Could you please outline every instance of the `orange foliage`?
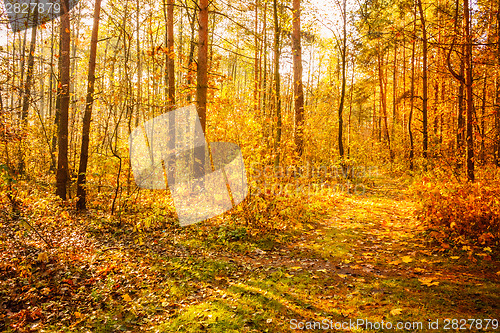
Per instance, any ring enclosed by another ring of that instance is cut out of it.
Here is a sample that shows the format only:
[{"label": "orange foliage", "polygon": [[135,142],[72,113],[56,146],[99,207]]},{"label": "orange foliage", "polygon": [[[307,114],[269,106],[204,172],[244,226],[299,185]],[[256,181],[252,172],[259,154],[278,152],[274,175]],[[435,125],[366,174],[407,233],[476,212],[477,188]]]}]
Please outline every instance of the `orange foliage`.
[{"label": "orange foliage", "polygon": [[485,245],[498,245],[500,241],[500,187],[498,182],[482,182],[461,184],[448,182],[444,183],[431,182],[424,178],[423,182],[415,188],[419,192],[423,205],[418,214],[420,220],[424,222],[427,228],[440,238],[448,238],[455,242],[459,240]]}]

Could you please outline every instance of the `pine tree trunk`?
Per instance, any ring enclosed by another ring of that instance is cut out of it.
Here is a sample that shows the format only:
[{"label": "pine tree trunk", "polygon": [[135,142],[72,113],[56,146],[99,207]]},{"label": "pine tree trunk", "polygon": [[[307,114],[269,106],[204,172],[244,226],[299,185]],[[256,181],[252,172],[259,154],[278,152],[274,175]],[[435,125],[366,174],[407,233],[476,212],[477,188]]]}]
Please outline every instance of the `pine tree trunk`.
[{"label": "pine tree trunk", "polygon": [[68,173],[68,131],[69,105],[70,97],[69,93],[70,75],[70,49],[71,31],[69,8],[69,0],[63,0],[61,7],[62,15],[60,19],[60,46],[59,69],[60,80],[58,88],[59,110],[58,139],[58,156],[56,180],[56,193],[61,199],[66,200],[67,195]]},{"label": "pine tree trunk", "polygon": [[82,138],[80,158],[79,169],[77,180],[77,195],[78,199],[77,204],[77,209],[82,210],[86,209],[86,196],[87,192],[86,187],[86,177],[88,161],[90,132],[90,127],[94,96],[96,60],[98,35],[100,11],[101,9],[101,0],[96,0],[94,10],[94,19],[91,40],[89,60],[88,80],[88,84],[85,109],[83,121]]},{"label": "pine tree trunk", "polygon": [[274,30],[274,83],[275,87],[274,91],[276,116],[276,135],[274,145],[275,158],[274,162],[274,166],[277,170],[280,164],[280,152],[281,132],[282,128],[281,109],[280,75],[279,71],[280,49],[280,28],[278,16],[278,7],[277,0],[273,0],[273,8]]},{"label": "pine tree trunk", "polygon": [[472,83],[473,85],[472,70],[472,37],[470,31],[469,2],[468,0],[464,0],[463,4],[464,8],[464,15],[465,37],[466,41],[465,64],[466,69],[465,73],[466,75],[465,79],[466,93],[467,115],[466,136],[466,155],[467,175],[468,181],[474,182],[475,178],[474,169],[474,154],[473,121],[473,90]]},{"label": "pine tree trunk", "polygon": [[[30,103],[31,93],[31,89],[33,78],[34,61],[34,57],[36,42],[37,30],[38,12],[36,9],[34,12],[34,24],[32,28],[32,32],[31,36],[30,47],[28,58],[28,65],[25,83],[24,82],[23,100],[21,117],[22,121],[22,125],[24,128],[27,124],[28,115],[28,111]],[[25,170],[24,152],[21,147],[19,157],[20,159],[18,168],[20,174],[24,174]]]},{"label": "pine tree trunk", "polygon": [[209,0],[199,0],[199,28],[198,51],[197,83],[197,109],[203,131],[205,134],[206,126],[207,95],[208,80],[207,67],[208,45],[208,12]]},{"label": "pine tree trunk", "polygon": [[[295,144],[297,153],[300,158],[303,152],[304,106],[304,98],[302,76],[303,69],[302,64],[301,32],[300,10],[300,0],[293,0],[293,27],[292,42],[293,64],[294,72],[293,74],[294,80],[293,84],[295,101],[294,100],[295,112]],[[344,87],[345,85],[345,63],[344,65]],[[344,64],[345,62],[345,52],[344,54]]]},{"label": "pine tree trunk", "polygon": [[423,143],[422,141],[423,149],[423,156],[425,160],[428,156],[428,70],[427,66],[428,56],[428,52],[427,31],[425,18],[422,4],[422,0],[418,0],[418,6],[420,15],[420,19],[422,31],[422,48],[423,46],[422,55],[422,98],[423,102],[422,109],[422,127]]},{"label": "pine tree trunk", "polygon": [[168,96],[169,110],[171,110],[176,103],[175,96],[175,67],[174,60],[175,62],[174,51],[174,16],[173,12],[174,6],[174,0],[167,0],[167,50],[167,60],[168,82]]}]

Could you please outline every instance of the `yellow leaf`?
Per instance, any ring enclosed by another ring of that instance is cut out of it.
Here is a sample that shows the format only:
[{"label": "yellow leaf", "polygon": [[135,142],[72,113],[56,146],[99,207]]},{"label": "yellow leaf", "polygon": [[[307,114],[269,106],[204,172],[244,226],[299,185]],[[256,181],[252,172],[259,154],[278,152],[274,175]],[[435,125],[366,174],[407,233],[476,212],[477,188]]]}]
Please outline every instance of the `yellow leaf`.
[{"label": "yellow leaf", "polygon": [[492,250],[490,247],[485,247],[483,250],[486,252],[490,252],[491,254]]},{"label": "yellow leaf", "polygon": [[451,228],[454,228],[456,225],[455,221],[454,223],[453,221],[450,225]]},{"label": "yellow leaf", "polygon": [[340,274],[336,274],[343,279],[344,279],[349,275]]},{"label": "yellow leaf", "polygon": [[130,296],[128,295],[130,294],[126,294],[122,295],[123,300],[125,300],[127,302],[131,302],[132,300]]},{"label": "yellow leaf", "polygon": [[81,318],[82,316],[82,314],[78,312],[75,312],[74,314],[76,318]]},{"label": "yellow leaf", "polygon": [[327,273],[327,270],[325,269],[319,269],[315,271],[320,272]]},{"label": "yellow leaf", "polygon": [[420,273],[425,271],[425,269],[421,268],[415,268],[414,271]]},{"label": "yellow leaf", "polygon": [[456,259],[454,260],[461,258],[458,256],[452,256],[449,258],[454,259]]},{"label": "yellow leaf", "polygon": [[392,265],[397,265],[401,263],[399,260],[395,260],[388,263]]},{"label": "yellow leaf", "polygon": [[296,266],[294,267],[289,268],[292,270],[301,270],[302,268],[303,267]]},{"label": "yellow leaf", "polygon": [[391,310],[390,313],[391,315],[396,316],[401,314],[402,313],[402,309],[398,308]]},{"label": "yellow leaf", "polygon": [[38,261],[42,262],[46,262],[45,263],[49,261],[48,254],[45,252],[40,252],[38,255]]},{"label": "yellow leaf", "polygon": [[439,285],[439,282],[437,281],[433,281],[433,278],[429,277],[430,278],[424,277],[417,280],[423,283],[421,284],[428,286]]},{"label": "yellow leaf", "polygon": [[500,271],[499,271],[495,273],[498,275],[500,275]]},{"label": "yellow leaf", "polygon": [[409,263],[413,261],[413,260],[414,259],[409,256],[405,256],[400,259],[405,263]]}]

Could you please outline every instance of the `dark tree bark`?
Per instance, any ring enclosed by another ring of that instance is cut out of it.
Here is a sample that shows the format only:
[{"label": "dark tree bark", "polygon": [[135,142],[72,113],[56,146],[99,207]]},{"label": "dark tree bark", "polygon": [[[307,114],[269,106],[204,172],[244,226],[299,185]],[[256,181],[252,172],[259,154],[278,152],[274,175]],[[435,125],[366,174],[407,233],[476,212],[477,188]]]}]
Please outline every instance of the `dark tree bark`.
[{"label": "dark tree bark", "polygon": [[[456,141],[457,149],[457,154],[459,157],[459,161],[458,166],[460,169],[463,165],[463,161],[462,159],[464,151],[465,143],[465,102],[464,104],[465,96],[465,88],[464,81],[462,80],[459,82],[458,93],[457,124],[457,137]],[[459,76],[463,79],[464,75],[465,68],[463,59],[460,59],[460,69]],[[465,48],[466,47],[462,46],[462,54],[465,54]]]},{"label": "dark tree bark", "polygon": [[258,0],[254,3],[254,44],[255,48],[254,55],[254,87],[253,96],[254,110],[257,115],[259,115],[260,103],[259,93],[260,79],[259,81],[260,69],[259,48],[260,48],[259,44],[258,29],[258,8],[259,4]]},{"label": "dark tree bark", "polygon": [[466,153],[467,177],[469,181],[474,182],[475,178],[474,169],[474,149],[473,126],[473,110],[474,106],[473,101],[473,86],[472,88],[473,81],[472,74],[473,76],[472,67],[472,38],[470,30],[470,24],[471,24],[469,12],[469,0],[464,0],[463,2],[465,35],[466,42],[465,63],[465,78],[466,94],[467,114],[466,137],[466,146],[467,150]]},{"label": "dark tree bark", "polygon": [[[301,33],[300,8],[300,0],[293,0],[293,29],[292,40],[293,56],[294,80],[293,84],[294,88],[295,105],[295,144],[297,153],[299,157],[303,154],[304,113],[304,99],[302,75],[303,70],[302,61]],[[343,86],[345,91],[345,34],[344,37],[344,54],[343,52],[344,70],[343,74],[344,76]]]},{"label": "dark tree bark", "polygon": [[137,84],[136,117],[135,126],[137,127],[139,123],[141,107],[142,107],[142,62],[140,42],[140,0],[137,0],[136,3],[136,45],[137,67]]},{"label": "dark tree bark", "polygon": [[60,19],[60,43],[59,72],[60,80],[58,88],[59,110],[58,137],[58,157],[56,179],[56,193],[61,199],[66,200],[67,195],[68,173],[68,118],[70,97],[69,93],[70,75],[70,45],[71,35],[70,31],[71,27],[70,23],[69,4],[69,0],[63,0],[61,6],[62,15]]},{"label": "dark tree bark", "polygon": [[347,21],[346,4],[346,0],[344,0],[343,3],[342,13],[343,19],[343,32],[342,47],[340,51],[341,55],[342,77],[340,102],[338,111],[339,123],[338,133],[339,151],[339,155],[342,163],[343,163],[344,157],[343,131],[343,112],[345,100],[346,84],[346,69],[347,47],[347,36],[346,29]]},{"label": "dark tree bark", "polygon": [[[197,87],[196,91],[197,99],[197,110],[203,132],[206,134],[206,122],[207,100],[208,78],[208,14],[209,0],[199,0],[198,6],[199,10],[198,19],[199,23],[198,38],[198,52],[197,75]],[[204,147],[196,147],[194,153],[194,165],[193,163],[195,177],[198,178],[204,175],[205,173],[206,156]],[[202,179],[199,185],[204,189],[204,183]]]},{"label": "dark tree bark", "polygon": [[86,209],[86,178],[89,150],[90,124],[94,99],[94,95],[96,60],[97,47],[99,23],[101,4],[101,0],[95,0],[94,16],[89,59],[88,84],[86,100],[86,104],[83,121],[82,138],[80,159],[79,170],[77,180],[77,195],[78,199],[77,204],[77,209],[82,210]]},{"label": "dark tree bark", "polygon": [[422,117],[423,153],[423,157],[426,158],[428,157],[428,70],[427,66],[428,56],[428,50],[427,31],[425,18],[423,9],[422,0],[418,0],[418,6],[422,31],[422,72],[422,98],[423,102],[422,109]]},{"label": "dark tree bark", "polygon": [[175,98],[175,67],[174,60],[175,62],[174,51],[174,16],[173,12],[174,8],[174,0],[167,0],[166,8],[167,28],[167,60],[168,82],[168,109],[171,110],[176,103]]},{"label": "dark tree bark", "polygon": [[[415,42],[415,38],[413,38],[412,43],[411,66],[411,71],[410,94],[410,108],[408,122],[408,132],[410,144],[409,159],[409,169],[412,170],[414,169],[414,144],[412,128],[412,121],[414,108],[415,88]],[[415,7],[413,11],[414,17],[413,34],[416,35],[416,11]]]},{"label": "dark tree bark", "polygon": [[[494,159],[496,166],[500,166],[500,77],[497,73],[496,82],[496,106],[495,119],[496,139],[494,145]],[[497,15],[496,14],[497,22],[497,63],[500,68],[500,0],[498,0]]]},{"label": "dark tree bark", "polygon": [[276,135],[274,144],[275,158],[274,164],[275,168],[278,168],[280,163],[280,154],[281,132],[282,128],[281,109],[280,75],[279,71],[280,49],[280,38],[281,30],[279,22],[278,13],[278,5],[277,0],[273,0],[273,5],[274,33],[274,83],[275,87],[274,91],[275,103],[276,116],[277,120],[276,127]]},{"label": "dark tree bark", "polygon": [[[190,37],[190,42],[188,60],[188,70],[187,79],[188,93],[186,98],[187,102],[191,102],[192,98],[191,91],[191,87],[193,84],[193,73],[194,53],[196,45],[195,36],[195,29],[196,31],[195,25],[197,16],[196,3],[195,4],[195,8],[193,11],[192,15],[190,15],[188,6],[186,0],[186,12],[188,16],[191,30]],[[207,28],[208,26],[208,17],[207,19]],[[190,0],[194,2],[196,0]],[[208,37],[208,31],[207,34]]]},{"label": "dark tree bark", "polygon": [[205,134],[206,126],[207,95],[208,81],[207,67],[208,53],[208,12],[209,0],[199,0],[199,23],[198,56],[197,79],[197,109],[203,131]]}]

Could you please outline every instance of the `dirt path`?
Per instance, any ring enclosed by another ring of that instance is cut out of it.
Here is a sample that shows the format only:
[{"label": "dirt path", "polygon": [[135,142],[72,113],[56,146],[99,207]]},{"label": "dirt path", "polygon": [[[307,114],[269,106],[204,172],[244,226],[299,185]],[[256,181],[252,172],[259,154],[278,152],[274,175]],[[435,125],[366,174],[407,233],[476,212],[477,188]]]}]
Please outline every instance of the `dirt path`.
[{"label": "dirt path", "polygon": [[218,240],[216,245],[199,234],[202,228],[151,231],[142,237],[147,237],[143,243],[132,233],[123,232],[116,236],[114,229],[97,229],[93,232],[75,231],[72,241],[82,240],[82,246],[70,246],[73,251],[50,255],[47,261],[38,258],[38,250],[22,259],[24,270],[19,270],[11,262],[0,267],[5,277],[0,292],[5,310],[0,312],[0,327],[22,327],[25,332],[37,332],[43,325],[45,332],[267,332],[295,332],[301,327],[320,332],[339,330],[336,325],[344,325],[344,331],[361,332],[389,331],[380,327],[382,322],[405,326],[407,332],[450,332],[461,319],[468,320],[469,330],[491,332],[500,318],[500,264],[483,252],[473,253],[468,249],[454,249],[437,246],[424,237],[420,226],[414,215],[416,205],[402,181],[381,177],[362,195],[341,194],[332,198],[320,198],[329,214],[328,218],[303,224],[301,231],[288,242],[266,247],[249,237],[234,241]]}]

